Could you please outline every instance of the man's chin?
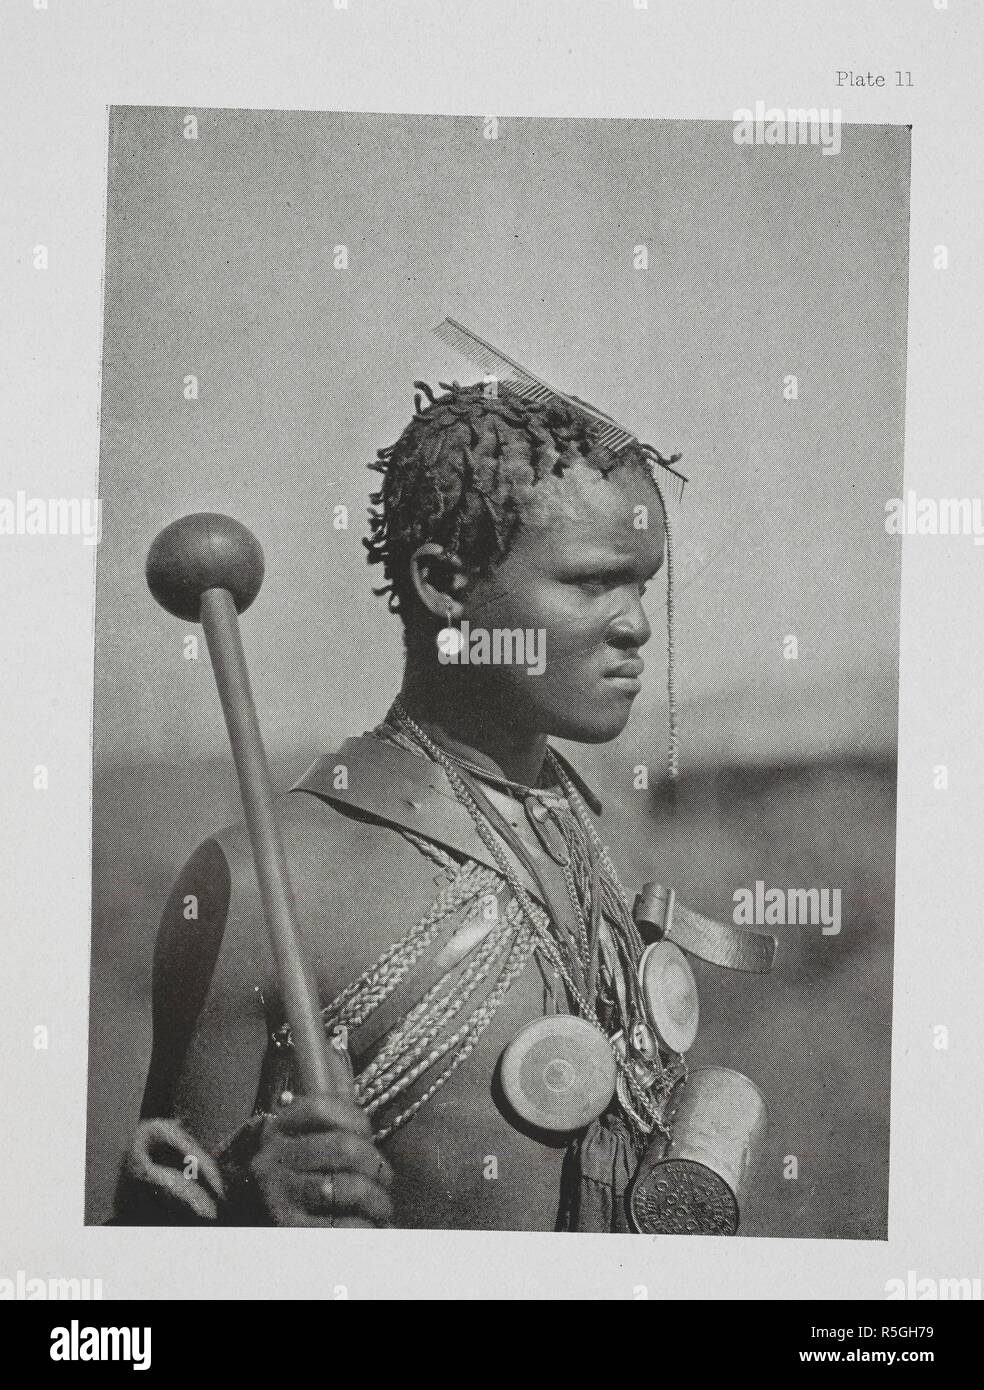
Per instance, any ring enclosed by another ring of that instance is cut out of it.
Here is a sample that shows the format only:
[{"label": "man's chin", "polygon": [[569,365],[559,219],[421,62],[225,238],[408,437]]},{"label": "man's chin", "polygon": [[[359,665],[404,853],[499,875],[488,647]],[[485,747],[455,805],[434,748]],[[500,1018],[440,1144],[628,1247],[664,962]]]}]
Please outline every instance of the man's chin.
[{"label": "man's chin", "polygon": [[608,742],[618,737],[627,725],[632,706],[632,700],[620,700],[616,706],[608,705],[577,713],[573,718],[569,710],[562,719],[556,721],[551,731],[553,736],[569,741],[590,744],[598,744]]}]

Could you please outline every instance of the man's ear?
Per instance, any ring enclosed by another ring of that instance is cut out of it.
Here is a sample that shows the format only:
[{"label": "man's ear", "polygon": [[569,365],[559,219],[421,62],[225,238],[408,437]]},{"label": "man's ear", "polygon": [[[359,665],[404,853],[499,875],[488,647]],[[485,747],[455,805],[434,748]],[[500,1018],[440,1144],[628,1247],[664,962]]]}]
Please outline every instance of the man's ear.
[{"label": "man's ear", "polygon": [[409,568],[414,589],[423,607],[442,623],[459,620],[462,612],[461,601],[469,579],[459,556],[449,553],[438,543],[427,543],[420,546],[411,556]]}]

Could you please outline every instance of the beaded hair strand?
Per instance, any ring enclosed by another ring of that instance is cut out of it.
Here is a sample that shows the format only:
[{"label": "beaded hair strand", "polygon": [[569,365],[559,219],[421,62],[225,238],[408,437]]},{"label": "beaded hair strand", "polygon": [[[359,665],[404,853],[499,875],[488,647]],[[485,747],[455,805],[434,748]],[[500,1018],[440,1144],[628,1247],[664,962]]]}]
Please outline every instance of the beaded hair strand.
[{"label": "beaded hair strand", "polygon": [[667,596],[666,603],[668,721],[669,728],[668,747],[668,770],[669,780],[674,793],[679,776],[679,742],[675,679],[675,622],[674,599],[674,542],[666,504],[653,465],[650,474],[653,485],[660,501],[664,522],[666,545]]}]

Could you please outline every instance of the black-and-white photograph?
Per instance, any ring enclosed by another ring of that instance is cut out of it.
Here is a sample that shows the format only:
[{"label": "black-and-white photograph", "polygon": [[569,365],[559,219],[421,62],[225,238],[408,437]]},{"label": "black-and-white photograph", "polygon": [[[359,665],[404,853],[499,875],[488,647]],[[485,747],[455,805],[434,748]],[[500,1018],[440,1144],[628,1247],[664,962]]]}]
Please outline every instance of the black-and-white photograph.
[{"label": "black-and-white photograph", "polygon": [[841,123],[840,112],[753,108],[730,121],[418,115],[114,105],[109,114],[96,580],[87,1223],[121,1226],[295,1226],[886,1239],[888,1216],[900,570],[911,134],[907,125]]}]

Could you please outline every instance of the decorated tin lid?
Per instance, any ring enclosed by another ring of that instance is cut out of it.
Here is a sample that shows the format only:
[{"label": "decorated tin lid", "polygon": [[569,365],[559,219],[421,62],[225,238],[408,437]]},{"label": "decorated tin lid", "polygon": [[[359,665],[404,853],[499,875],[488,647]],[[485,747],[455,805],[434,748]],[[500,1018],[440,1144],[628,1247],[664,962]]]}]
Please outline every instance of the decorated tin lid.
[{"label": "decorated tin lid", "polygon": [[665,939],[653,943],[644,951],[638,966],[639,983],[648,1018],[661,1043],[671,1052],[684,1053],[693,1045],[699,1023],[699,1004],[696,983],[691,966],[683,952],[673,943]]}]

